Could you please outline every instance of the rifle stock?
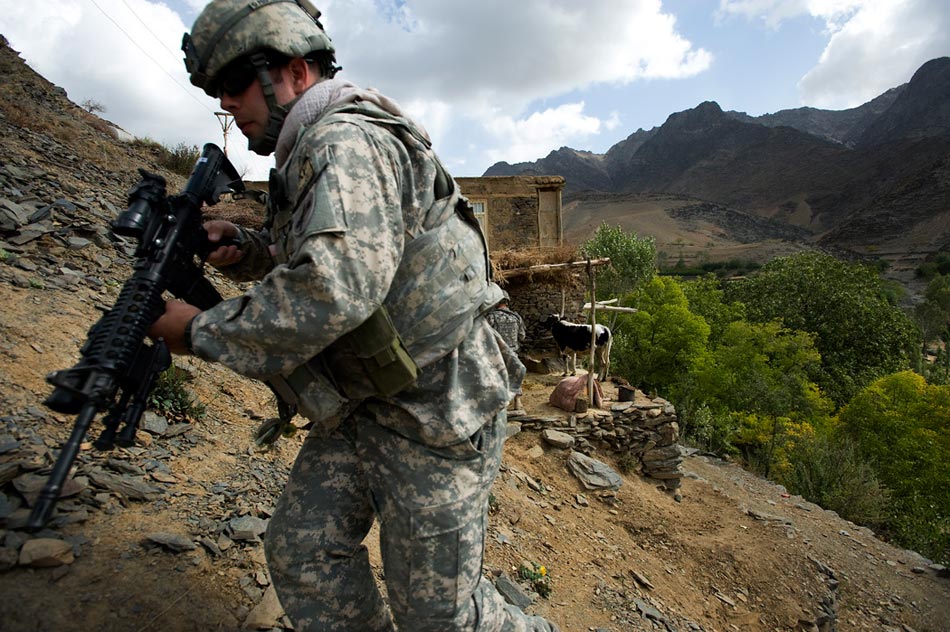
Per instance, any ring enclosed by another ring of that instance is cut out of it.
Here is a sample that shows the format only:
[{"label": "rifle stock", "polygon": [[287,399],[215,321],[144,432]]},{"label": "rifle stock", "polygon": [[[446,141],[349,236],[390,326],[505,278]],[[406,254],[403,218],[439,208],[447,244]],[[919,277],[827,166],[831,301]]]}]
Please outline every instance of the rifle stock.
[{"label": "rifle stock", "polygon": [[205,311],[223,299],[203,273],[202,266],[211,249],[202,225],[201,206],[217,204],[223,192],[244,190],[239,175],[220,148],[210,143],[205,145],[183,191],[176,196],[166,196],[164,178],[139,169],[142,179],[130,192],[128,206],[111,225],[115,233],[138,241],[132,275],[124,284],[113,306],[90,329],[78,363],[74,367],[52,373],[46,379],[55,388],[44,402],[47,407],[61,413],[77,415],[70,437],[63,446],[45,485],[32,509],[26,528],[32,531],[40,530],[49,519],[84,437],[98,413],[107,412],[104,431],[95,444],[99,449],[111,449],[115,443],[127,446],[133,444],[136,428],[158,375],[171,365],[171,357],[164,342],[147,343],[147,330],[164,311],[163,294],[167,291]]}]

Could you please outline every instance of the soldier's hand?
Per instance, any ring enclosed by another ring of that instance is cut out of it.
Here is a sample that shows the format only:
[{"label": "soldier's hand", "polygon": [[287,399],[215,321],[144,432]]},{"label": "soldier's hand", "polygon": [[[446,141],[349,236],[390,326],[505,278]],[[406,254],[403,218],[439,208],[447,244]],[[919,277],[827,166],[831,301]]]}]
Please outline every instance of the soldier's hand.
[{"label": "soldier's hand", "polygon": [[[236,240],[239,234],[238,228],[233,223],[222,220],[213,220],[203,224],[208,236],[208,241],[213,245],[223,241]],[[209,254],[207,262],[217,267],[223,267],[235,264],[243,258],[244,254],[236,244],[222,245]]]},{"label": "soldier's hand", "polygon": [[165,311],[152,325],[148,331],[148,335],[154,339],[163,339],[171,352],[175,354],[191,354],[190,350],[185,343],[185,329],[191,325],[191,320],[202,311],[194,306],[179,300],[168,300],[165,305]]}]

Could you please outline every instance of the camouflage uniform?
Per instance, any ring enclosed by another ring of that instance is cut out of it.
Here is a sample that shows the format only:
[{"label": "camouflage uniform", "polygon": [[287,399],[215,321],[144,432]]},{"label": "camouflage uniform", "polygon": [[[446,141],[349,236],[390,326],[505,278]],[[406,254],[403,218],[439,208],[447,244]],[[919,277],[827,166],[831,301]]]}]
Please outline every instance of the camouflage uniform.
[{"label": "camouflage uniform", "polygon": [[518,313],[511,310],[507,307],[498,307],[485,316],[491,326],[499,333],[504,341],[513,351],[517,352],[525,338],[526,332],[523,319]]},{"label": "camouflage uniform", "polygon": [[[489,323],[499,334],[509,348],[515,353],[519,350],[521,342],[525,339],[526,333],[522,317],[516,312],[512,311],[506,306],[499,306],[486,314],[486,319]],[[521,396],[523,392],[520,384],[513,387],[511,405],[516,409],[521,409]]]},{"label": "camouflage uniform", "polygon": [[[267,531],[265,549],[273,580],[282,604],[298,630],[394,630],[394,624],[407,631],[488,630],[553,630],[552,624],[507,605],[481,573],[489,491],[500,465],[509,391],[519,386],[525,369],[478,313],[413,329],[431,301],[451,306],[458,296],[420,295],[412,284],[439,268],[457,276],[448,262],[467,261],[461,278],[487,296],[465,295],[464,302],[486,300],[494,284],[486,284],[484,252],[475,237],[456,244],[439,243],[407,262],[407,253],[423,235],[434,234],[457,221],[458,186],[449,179],[449,196],[438,199],[433,185],[443,172],[424,134],[379,95],[328,79],[313,86],[292,108],[280,136],[267,227],[261,233],[242,229],[244,259],[222,271],[237,280],[261,279],[253,289],[200,314],[190,326],[193,352],[251,377],[289,379],[304,367],[317,377],[301,395],[304,410],[317,424],[305,441]],[[353,334],[382,305],[389,305],[392,319],[420,368],[414,384],[391,395],[375,394],[354,354]],[[376,516],[381,520],[381,544],[390,608],[386,607],[375,585],[363,541]],[[429,320],[446,311],[440,306]]]}]

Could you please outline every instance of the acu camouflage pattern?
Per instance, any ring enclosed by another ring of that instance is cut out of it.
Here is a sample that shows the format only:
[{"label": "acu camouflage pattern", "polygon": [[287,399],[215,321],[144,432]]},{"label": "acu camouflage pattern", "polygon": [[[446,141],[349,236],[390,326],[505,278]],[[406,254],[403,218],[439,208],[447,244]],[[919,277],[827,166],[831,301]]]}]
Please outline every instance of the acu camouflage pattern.
[{"label": "acu camouflage pattern", "polygon": [[[244,259],[224,272],[236,280],[262,279],[254,288],[199,315],[192,324],[192,345],[198,356],[224,364],[244,375],[265,379],[287,376],[319,355],[318,368],[342,393],[356,399],[371,394],[346,336],[384,304],[420,366],[425,367],[414,386],[390,398],[394,404],[411,410],[422,421],[408,433],[433,444],[448,445],[466,439],[507,402],[508,381],[520,384],[525,369],[516,358],[504,354],[483,319],[473,320],[481,292],[490,305],[501,292],[485,280],[485,257],[478,232],[457,220],[458,187],[453,186],[448,196],[437,200],[432,185],[439,167],[436,157],[404,119],[400,120],[369,104],[348,105],[345,112],[327,112],[316,124],[302,128],[295,150],[276,176],[282,191],[273,195],[267,229],[262,232],[242,231]],[[461,272],[456,285],[420,286],[421,281],[439,280],[442,269]],[[340,417],[324,409],[315,413],[313,419],[329,429]],[[339,394],[312,392],[310,399],[316,405],[339,398]],[[421,257],[404,257],[414,242],[424,244]],[[451,386],[453,397],[433,397],[430,381],[441,391]],[[456,317],[442,329],[434,328],[447,311]],[[450,238],[430,241],[427,234]],[[418,323],[430,324],[419,333]]]},{"label": "acu camouflage pattern", "polygon": [[[272,49],[291,57],[301,57],[315,51],[334,51],[331,41],[318,21],[320,13],[309,1],[287,0],[214,0],[207,5],[198,16],[190,33],[185,36],[182,46],[186,54],[185,62],[192,84],[203,89],[212,97],[217,97],[212,88],[212,81],[223,68],[236,59],[264,49]],[[231,26],[222,30],[223,25]]]},{"label": "acu camouflage pattern", "polygon": [[[279,599],[298,630],[446,631],[453,630],[531,632],[557,629],[541,618],[528,616],[506,603],[481,573],[489,491],[498,471],[506,428],[505,408],[512,384],[520,384],[525,369],[484,318],[470,318],[452,332],[462,338],[454,347],[422,368],[414,385],[390,397],[377,396],[345,402],[335,421],[307,437],[267,530],[265,552]],[[406,258],[414,240],[428,234],[454,234],[458,189],[439,199],[433,188],[440,167],[430,147],[403,122],[367,104],[350,105],[343,111],[331,111],[300,130],[296,147],[276,176],[284,191],[276,196],[265,231],[243,231],[245,258],[225,272],[237,280],[262,279],[253,289],[197,316],[191,328],[195,353],[251,376],[287,375],[317,356],[340,391],[347,392],[355,378],[346,359],[348,334],[416,277],[452,267],[436,255]],[[381,599],[362,541],[378,516],[389,607]],[[411,310],[426,306],[418,287],[399,303]],[[473,268],[484,255],[480,248],[455,254]],[[412,314],[393,314],[394,320],[412,324]],[[473,249],[466,236],[460,248]]]},{"label": "acu camouflage pattern", "polygon": [[[330,436],[309,435],[291,473],[290,482],[269,523],[265,545],[269,567],[282,604],[291,615],[297,630],[393,631],[430,632],[462,631],[549,632],[557,629],[542,618],[529,616],[507,603],[482,574],[488,496],[499,467],[507,423],[503,410],[467,441],[442,449],[432,449],[386,428],[403,425],[404,411],[369,399]],[[376,585],[363,541],[377,514],[380,518],[380,544],[386,578],[389,609],[385,606]],[[298,528],[313,523],[315,508],[320,509],[320,529]]]},{"label": "acu camouflage pattern", "polygon": [[520,347],[521,342],[525,340],[526,332],[522,317],[517,313],[507,308],[497,308],[485,315],[489,323],[501,336],[510,349],[517,352]]}]

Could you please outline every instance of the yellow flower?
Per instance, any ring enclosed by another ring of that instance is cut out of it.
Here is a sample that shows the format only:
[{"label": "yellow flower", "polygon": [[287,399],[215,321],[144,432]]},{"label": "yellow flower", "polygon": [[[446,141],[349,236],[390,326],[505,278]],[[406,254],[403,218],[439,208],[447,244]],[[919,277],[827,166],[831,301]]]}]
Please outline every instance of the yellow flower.
[{"label": "yellow flower", "polygon": [[547,571],[546,570],[545,565],[544,567],[543,565],[539,567],[538,571],[542,577],[545,576]]}]

